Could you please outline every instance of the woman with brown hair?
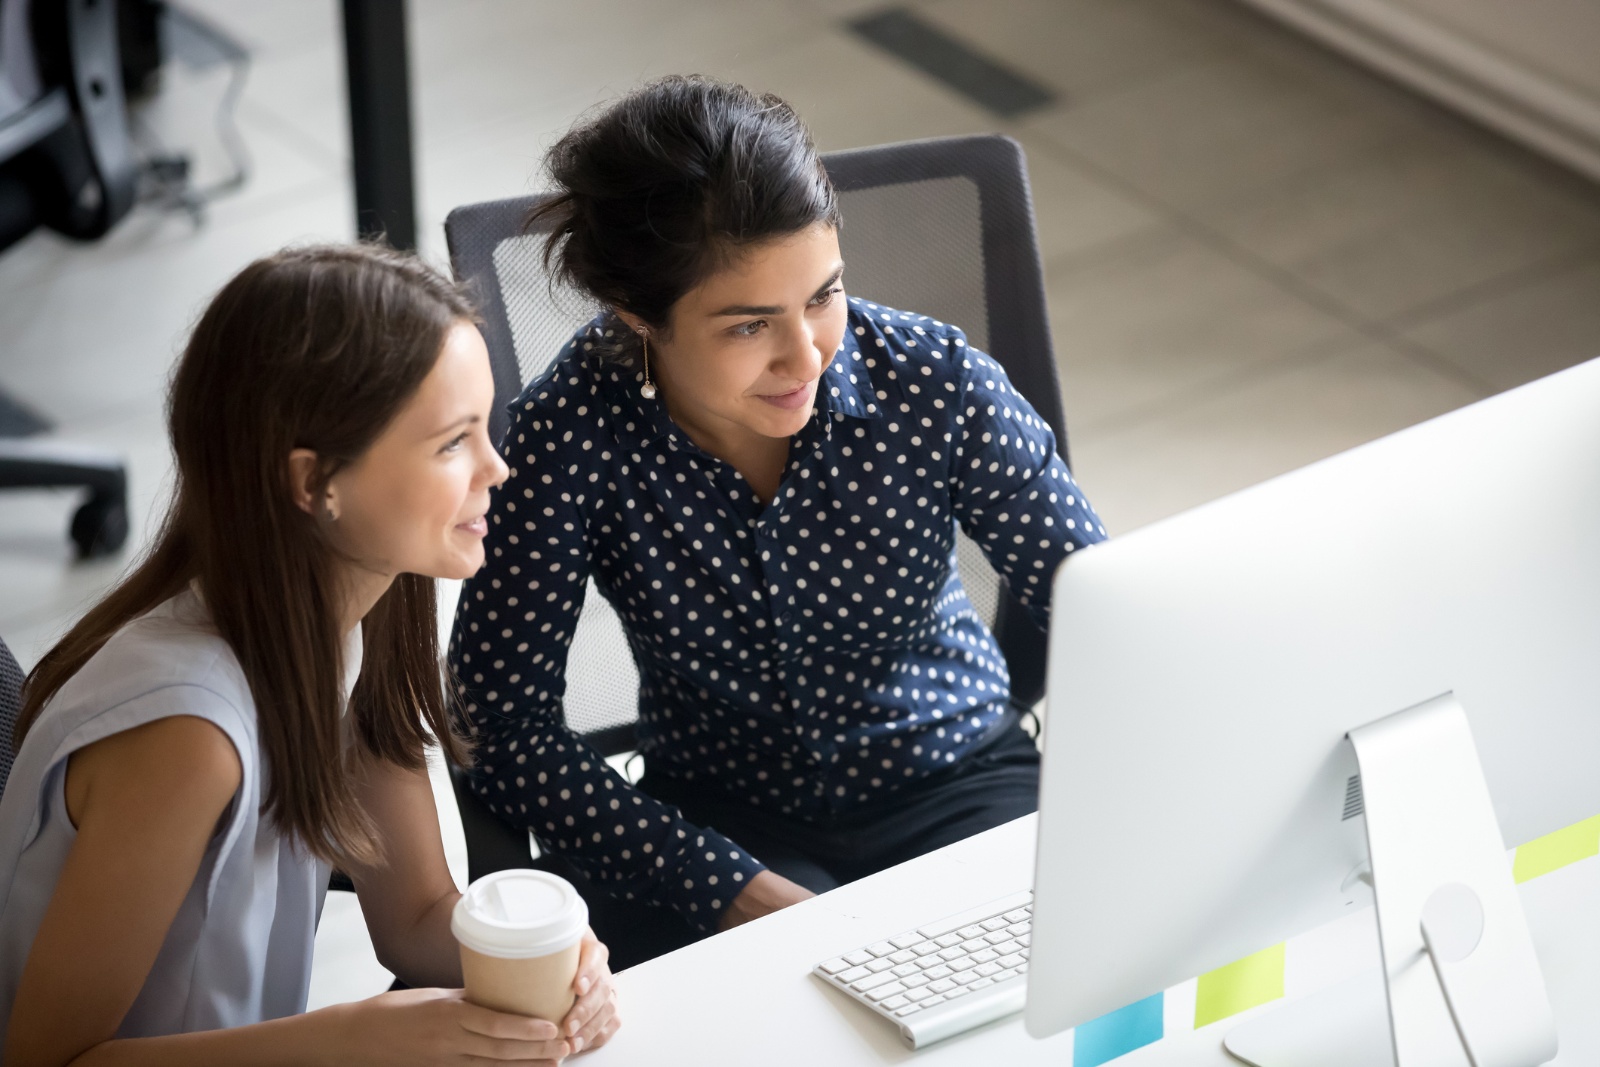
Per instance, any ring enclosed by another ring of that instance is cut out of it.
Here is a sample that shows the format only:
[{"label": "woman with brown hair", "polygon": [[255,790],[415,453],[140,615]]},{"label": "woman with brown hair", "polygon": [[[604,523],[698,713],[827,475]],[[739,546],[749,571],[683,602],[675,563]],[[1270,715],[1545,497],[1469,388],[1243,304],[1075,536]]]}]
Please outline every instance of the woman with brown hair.
[{"label": "woman with brown hair", "polygon": [[448,918],[459,895],[445,865],[423,751],[435,739],[458,762],[465,750],[451,728],[439,675],[433,577],[467,578],[481,566],[489,490],[507,474],[485,431],[494,391],[486,352],[462,293],[415,258],[360,245],[289,250],[250,265],[222,289],[200,320],[173,377],[167,414],[178,474],[174,502],[148,556],[43,658],[26,685],[16,759],[0,807],[0,1060],[13,1065],[550,1062],[605,1041],[618,1024],[604,946],[586,939],[571,1013],[559,1025],[474,1007],[455,988],[414,988],[305,1014],[313,938],[331,863],[351,874],[380,959],[413,987],[459,987],[462,973]]}]

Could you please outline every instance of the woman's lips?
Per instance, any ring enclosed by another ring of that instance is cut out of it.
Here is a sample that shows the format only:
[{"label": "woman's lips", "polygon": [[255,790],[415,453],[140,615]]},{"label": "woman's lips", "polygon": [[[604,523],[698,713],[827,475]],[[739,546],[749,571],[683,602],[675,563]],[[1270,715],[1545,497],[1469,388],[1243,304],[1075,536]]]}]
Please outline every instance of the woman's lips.
[{"label": "woman's lips", "polygon": [[455,529],[479,537],[486,536],[487,530],[486,516],[481,516],[468,522],[455,525]]},{"label": "woman's lips", "polygon": [[778,394],[757,394],[757,399],[784,410],[797,410],[809,404],[811,400],[814,383],[808,383],[790,392]]}]

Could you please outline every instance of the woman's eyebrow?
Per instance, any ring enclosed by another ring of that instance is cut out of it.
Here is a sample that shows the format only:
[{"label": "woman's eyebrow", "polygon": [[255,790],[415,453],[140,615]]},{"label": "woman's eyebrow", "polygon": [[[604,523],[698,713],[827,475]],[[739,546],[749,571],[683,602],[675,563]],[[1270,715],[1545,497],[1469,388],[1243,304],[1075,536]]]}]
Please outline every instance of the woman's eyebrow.
[{"label": "woman's eyebrow", "polygon": [[443,436],[452,432],[461,427],[471,425],[480,421],[480,416],[476,414],[469,414],[455,420],[449,424],[427,435],[427,439]]},{"label": "woman's eyebrow", "polygon": [[[711,313],[711,317],[758,316],[772,316],[784,314],[786,308],[775,305],[731,305]],[[843,264],[840,264],[825,282],[818,287],[812,297],[819,295],[839,281],[843,272]]]}]

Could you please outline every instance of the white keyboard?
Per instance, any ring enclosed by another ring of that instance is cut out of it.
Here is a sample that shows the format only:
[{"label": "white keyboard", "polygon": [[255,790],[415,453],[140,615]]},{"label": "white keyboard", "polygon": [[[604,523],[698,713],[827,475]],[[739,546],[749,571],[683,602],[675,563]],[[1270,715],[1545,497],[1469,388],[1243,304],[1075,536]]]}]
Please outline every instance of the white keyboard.
[{"label": "white keyboard", "polygon": [[823,961],[812,970],[816,976],[894,1024],[910,1048],[919,1048],[1022,1010],[1025,1000],[1031,926],[1032,894],[1026,890]]}]

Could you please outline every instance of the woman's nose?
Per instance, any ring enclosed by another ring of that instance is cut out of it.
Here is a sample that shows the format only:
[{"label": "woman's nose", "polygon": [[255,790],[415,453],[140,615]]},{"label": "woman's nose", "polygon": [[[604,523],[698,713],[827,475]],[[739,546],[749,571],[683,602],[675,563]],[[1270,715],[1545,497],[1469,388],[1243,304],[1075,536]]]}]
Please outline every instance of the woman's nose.
[{"label": "woman's nose", "polygon": [[822,365],[822,357],[816,346],[814,333],[808,324],[803,323],[788,339],[773,369],[785,376],[808,382],[820,376]]}]

